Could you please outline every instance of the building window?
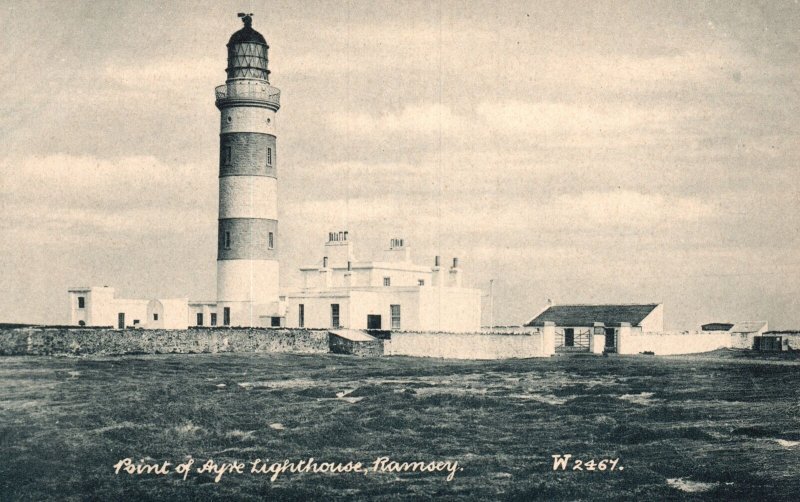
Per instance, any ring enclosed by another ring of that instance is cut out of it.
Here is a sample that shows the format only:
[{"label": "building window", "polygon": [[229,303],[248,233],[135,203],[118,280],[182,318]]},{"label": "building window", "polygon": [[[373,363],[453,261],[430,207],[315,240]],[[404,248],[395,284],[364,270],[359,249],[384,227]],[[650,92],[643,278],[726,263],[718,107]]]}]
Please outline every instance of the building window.
[{"label": "building window", "polygon": [[231,247],[231,236],[229,231],[226,231],[224,237],[224,248],[226,249],[230,249]]},{"label": "building window", "polygon": [[304,304],[299,304],[298,317],[298,324],[300,328],[304,328]]},{"label": "building window", "polygon": [[280,317],[276,317],[274,316],[272,317],[271,318],[271,327],[279,327],[281,326]]},{"label": "building window", "polygon": [[210,325],[212,326],[216,326],[217,324],[217,314],[215,313],[211,313],[210,316]]},{"label": "building window", "polygon": [[227,167],[232,165],[232,147],[230,146],[224,146],[222,149],[222,159],[223,165]]},{"label": "building window", "polygon": [[197,313],[196,316],[197,321],[196,324],[198,326],[203,326],[203,313]]},{"label": "building window", "polygon": [[79,326],[84,326],[86,325],[85,321],[81,320],[78,322]]},{"label": "building window", "polygon": [[85,297],[81,296],[79,296],[78,299],[78,308],[81,309],[85,308]]},{"label": "building window", "polygon": [[154,313],[153,316],[153,320],[156,321],[160,318],[159,317],[158,313]]},{"label": "building window", "polygon": [[397,330],[401,329],[401,322],[400,305],[390,305],[391,313],[391,329]]},{"label": "building window", "polygon": [[418,286],[424,286],[425,284],[425,280],[423,279],[418,279]]},{"label": "building window", "polygon": [[331,304],[331,324],[332,328],[340,328],[340,313],[339,304]]},{"label": "building window", "polygon": [[231,321],[230,318],[230,307],[224,307],[223,312],[223,324],[226,326],[230,326]]},{"label": "building window", "polygon": [[273,232],[269,232],[268,237],[268,245],[269,249],[274,249],[274,234]]},{"label": "building window", "polygon": [[384,277],[383,280],[383,284],[386,288],[387,287],[391,285],[391,278],[389,277]]},{"label": "building window", "polygon": [[270,167],[272,166],[272,149],[273,148],[269,147],[267,149],[267,166]]}]

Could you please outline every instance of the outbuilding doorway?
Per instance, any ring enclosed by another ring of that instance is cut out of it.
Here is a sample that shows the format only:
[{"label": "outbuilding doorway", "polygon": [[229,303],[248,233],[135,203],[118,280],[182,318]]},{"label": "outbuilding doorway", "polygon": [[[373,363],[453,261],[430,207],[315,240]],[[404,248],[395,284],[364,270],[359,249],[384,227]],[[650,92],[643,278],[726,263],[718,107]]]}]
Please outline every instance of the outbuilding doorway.
[{"label": "outbuilding doorway", "polygon": [[607,352],[616,348],[616,332],[615,328],[605,328],[605,348]]}]

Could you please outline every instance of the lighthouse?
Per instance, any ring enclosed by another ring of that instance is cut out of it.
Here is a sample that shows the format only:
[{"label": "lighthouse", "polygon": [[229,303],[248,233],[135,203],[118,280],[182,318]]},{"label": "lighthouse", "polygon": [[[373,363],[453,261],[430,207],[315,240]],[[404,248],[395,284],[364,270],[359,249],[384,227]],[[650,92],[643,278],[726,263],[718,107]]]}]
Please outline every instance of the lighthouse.
[{"label": "lighthouse", "polygon": [[280,104],[280,91],[269,84],[268,46],[264,37],[252,27],[252,14],[239,14],[245,26],[232,35],[227,45],[228,53],[225,84],[216,88],[216,105],[221,114],[219,172],[219,201],[217,275],[217,310],[222,325],[241,326],[280,325],[278,245],[276,117]]}]

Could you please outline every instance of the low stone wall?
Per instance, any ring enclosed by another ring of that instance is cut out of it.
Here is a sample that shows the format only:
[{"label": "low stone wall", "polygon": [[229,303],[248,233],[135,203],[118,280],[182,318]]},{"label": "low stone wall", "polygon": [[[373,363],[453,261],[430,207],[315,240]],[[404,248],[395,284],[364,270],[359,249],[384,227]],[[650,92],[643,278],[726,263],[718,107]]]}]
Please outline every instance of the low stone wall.
[{"label": "low stone wall", "polygon": [[716,332],[686,331],[682,332],[634,333],[620,333],[618,337],[617,354],[637,354],[645,352],[651,352],[657,355],[670,355],[687,354],[707,352],[722,348],[730,348],[732,343],[729,332]]},{"label": "low stone wall", "polygon": [[238,352],[252,353],[267,352],[316,353],[323,354],[329,352],[328,332],[324,330],[249,328],[202,328],[183,330],[129,330],[29,327],[23,328],[0,329],[0,355],[113,355],[136,354]]},{"label": "low stone wall", "polygon": [[465,333],[397,332],[393,332],[390,339],[384,342],[384,355],[462,359],[492,359],[548,357],[554,353],[553,337],[546,337],[540,332],[510,334],[506,333]]},{"label": "low stone wall", "polygon": [[329,338],[329,344],[330,352],[337,354],[344,354],[365,357],[378,357],[384,355],[384,340],[378,339],[377,338],[369,341],[357,341],[351,340],[338,336],[334,333],[330,333]]}]

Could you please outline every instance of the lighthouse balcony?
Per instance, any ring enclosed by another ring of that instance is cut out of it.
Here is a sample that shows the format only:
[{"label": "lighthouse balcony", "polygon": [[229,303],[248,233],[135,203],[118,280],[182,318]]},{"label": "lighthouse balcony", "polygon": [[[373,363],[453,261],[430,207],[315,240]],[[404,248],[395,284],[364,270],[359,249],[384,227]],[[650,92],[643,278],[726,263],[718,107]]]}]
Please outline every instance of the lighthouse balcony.
[{"label": "lighthouse balcony", "polygon": [[250,104],[263,105],[276,110],[280,107],[280,90],[265,83],[255,82],[250,81],[240,82],[233,81],[224,85],[218,86],[215,90],[217,107],[222,107],[227,105],[244,104]]}]

